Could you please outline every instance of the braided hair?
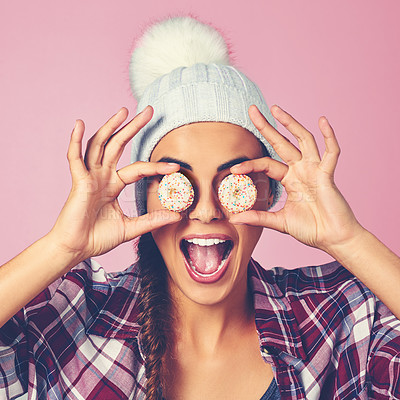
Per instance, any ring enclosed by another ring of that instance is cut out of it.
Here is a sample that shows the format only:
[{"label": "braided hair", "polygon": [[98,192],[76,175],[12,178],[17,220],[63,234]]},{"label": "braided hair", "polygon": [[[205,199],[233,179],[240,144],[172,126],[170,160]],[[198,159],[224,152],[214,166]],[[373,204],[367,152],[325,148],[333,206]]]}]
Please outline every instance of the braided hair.
[{"label": "braided hair", "polygon": [[154,240],[151,233],[146,233],[139,239],[138,250],[141,279],[141,290],[139,296],[139,311],[138,322],[141,326],[141,343],[142,349],[145,359],[145,365],[147,382],[146,391],[146,400],[162,400],[164,357],[169,343],[168,338],[171,332],[171,301],[168,290],[167,271],[164,261]]}]

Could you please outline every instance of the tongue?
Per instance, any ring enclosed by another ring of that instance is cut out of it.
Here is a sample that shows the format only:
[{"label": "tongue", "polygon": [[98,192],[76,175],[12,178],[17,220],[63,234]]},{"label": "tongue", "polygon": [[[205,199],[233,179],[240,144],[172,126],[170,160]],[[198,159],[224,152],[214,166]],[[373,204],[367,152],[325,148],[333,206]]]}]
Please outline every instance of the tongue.
[{"label": "tongue", "polygon": [[221,264],[226,247],[225,243],[216,244],[218,245],[204,246],[196,245],[192,243],[188,243],[187,248],[189,256],[193,265],[197,271],[203,274],[211,274],[215,272]]}]

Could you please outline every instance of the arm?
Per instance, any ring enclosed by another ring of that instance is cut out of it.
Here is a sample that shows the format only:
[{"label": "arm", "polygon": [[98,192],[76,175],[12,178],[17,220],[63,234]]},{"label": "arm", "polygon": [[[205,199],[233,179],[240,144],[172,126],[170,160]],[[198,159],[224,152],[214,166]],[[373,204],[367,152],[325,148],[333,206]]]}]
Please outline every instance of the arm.
[{"label": "arm", "polygon": [[56,241],[50,235],[46,235],[34,243],[0,268],[0,327],[4,325],[8,320],[31,300],[57,279],[68,271],[81,260],[74,258],[74,255],[64,251],[59,248]]},{"label": "arm", "polygon": [[329,248],[328,253],[338,261],[365,284],[392,312],[400,321],[400,258],[395,254],[386,246],[367,230],[363,229],[357,236],[345,243]]},{"label": "arm", "polygon": [[126,119],[128,112],[124,107],[116,114],[94,135],[89,139],[84,159],[82,155],[82,141],[84,126],[82,121],[77,121],[71,137],[67,155],[72,178],[72,188],[68,198],[52,230],[47,234],[0,268],[0,326],[4,325],[15,313],[50,284],[68,271],[79,262],[91,257],[106,253],[113,248],[144,233],[170,223],[180,220],[180,214],[166,210],[162,210],[134,218],[124,215],[118,203],[117,197],[126,185],[137,181],[144,177],[175,172],[180,168],[177,164],[141,162],[133,163],[117,171],[116,166],[125,146],[142,127],[149,122],[152,116],[152,109],[148,107],[117,132],[116,131]]},{"label": "arm", "polygon": [[275,105],[271,109],[273,116],[286,128],[291,132],[298,142],[299,148],[292,144],[268,123],[264,117],[254,105],[249,108],[250,117],[259,131],[271,144],[284,162],[280,162],[267,157],[238,164],[231,168],[232,173],[264,172],[272,178],[280,181],[285,188],[288,196],[284,207],[276,212],[257,211],[253,210],[232,216],[229,220],[233,223],[242,223],[267,227],[289,234],[304,244],[321,249],[331,255],[358,278],[400,319],[400,258],[389,249],[374,236],[360,225],[348,204],[334,183],[334,173],[340,153],[340,149],[332,128],[324,116],[319,119],[319,126],[324,138],[326,150],[321,158],[313,135],[308,131],[290,115]]}]

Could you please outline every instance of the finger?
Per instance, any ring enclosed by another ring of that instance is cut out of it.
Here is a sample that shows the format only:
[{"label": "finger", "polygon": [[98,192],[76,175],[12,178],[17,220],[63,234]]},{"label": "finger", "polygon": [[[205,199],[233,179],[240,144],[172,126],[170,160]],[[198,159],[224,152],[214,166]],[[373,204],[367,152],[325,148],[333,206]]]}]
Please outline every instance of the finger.
[{"label": "finger", "polygon": [[98,168],[101,166],[101,162],[103,155],[104,150],[104,146],[109,138],[115,131],[126,119],[128,115],[128,110],[125,108],[121,108],[118,112],[109,119],[88,141],[86,150],[85,155],[85,163],[88,169],[93,168]]},{"label": "finger", "polygon": [[288,166],[276,160],[274,160],[268,157],[262,157],[264,158],[255,159],[243,162],[235,165],[231,167],[230,171],[235,174],[247,174],[253,172],[264,172],[268,176],[273,179],[280,181],[284,178],[288,170]]},{"label": "finger", "polygon": [[147,106],[146,108],[121,129],[110,137],[105,145],[102,162],[101,161],[102,165],[112,168],[116,168],[116,166],[122,154],[127,143],[150,121],[153,115],[153,109],[151,106]]},{"label": "finger", "polygon": [[324,137],[325,145],[325,150],[320,164],[320,168],[326,172],[333,175],[335,169],[337,164],[340,153],[340,148],[336,137],[333,129],[329,123],[326,117],[321,117],[319,120],[319,127]]},{"label": "finger", "polygon": [[301,159],[301,155],[300,151],[273,127],[269,123],[255,105],[251,105],[249,109],[249,115],[253,123],[260,132],[271,145],[281,158],[289,165]]},{"label": "finger", "polygon": [[167,210],[157,210],[150,213],[137,217],[131,218],[126,216],[126,236],[125,241],[130,240],[143,234],[154,230],[166,225],[178,222],[180,221],[182,217],[179,213]]},{"label": "finger", "polygon": [[232,224],[237,224],[239,225],[244,224],[254,226],[261,226],[267,228],[273,229],[280,232],[285,233],[284,221],[280,212],[281,211],[273,212],[257,210],[252,210],[239,213],[231,216],[229,220]]},{"label": "finger", "polygon": [[72,178],[74,180],[81,177],[84,177],[88,172],[85,166],[82,155],[82,140],[84,132],[85,126],[83,120],[77,120],[75,124],[74,128],[71,134],[67,155],[68,160]]},{"label": "finger", "polygon": [[276,119],[297,139],[302,156],[302,158],[308,161],[320,161],[320,157],[319,150],[314,137],[311,133],[289,114],[278,106],[276,105],[271,107],[271,112]]},{"label": "finger", "polygon": [[146,162],[138,161],[123,168],[117,171],[120,178],[126,185],[137,181],[145,177],[147,177],[162,174],[169,174],[178,171],[180,167],[179,164],[162,162]]}]

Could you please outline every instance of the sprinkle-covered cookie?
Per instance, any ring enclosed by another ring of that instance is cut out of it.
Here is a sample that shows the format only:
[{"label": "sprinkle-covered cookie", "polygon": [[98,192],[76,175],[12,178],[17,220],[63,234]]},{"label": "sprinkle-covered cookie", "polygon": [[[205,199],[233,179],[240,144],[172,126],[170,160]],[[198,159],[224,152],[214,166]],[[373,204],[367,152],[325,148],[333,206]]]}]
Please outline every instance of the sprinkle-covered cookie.
[{"label": "sprinkle-covered cookie", "polygon": [[237,175],[231,174],[225,177],[219,186],[218,193],[219,200],[224,207],[231,213],[237,213],[249,210],[253,207],[257,198],[257,190],[252,180],[249,176],[241,174]]},{"label": "sprinkle-covered cookie", "polygon": [[163,207],[172,211],[181,212],[185,210],[193,203],[194,197],[194,191],[192,185],[186,176],[179,172],[175,172],[164,176],[159,184],[158,192],[158,196],[162,206]]}]

